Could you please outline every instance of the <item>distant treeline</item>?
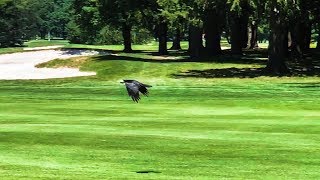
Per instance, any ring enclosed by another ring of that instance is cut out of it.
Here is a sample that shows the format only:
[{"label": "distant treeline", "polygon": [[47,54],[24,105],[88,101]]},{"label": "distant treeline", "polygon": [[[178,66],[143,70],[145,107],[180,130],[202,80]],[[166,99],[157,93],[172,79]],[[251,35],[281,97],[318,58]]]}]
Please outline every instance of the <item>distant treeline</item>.
[{"label": "distant treeline", "polygon": [[189,53],[192,58],[217,55],[221,54],[221,37],[226,38],[231,45],[231,54],[241,55],[244,48],[257,48],[259,41],[269,40],[269,62],[267,68],[270,72],[281,73],[288,71],[285,62],[289,55],[302,59],[307,52],[312,41],[320,41],[319,35],[320,29],[320,0],[197,0],[86,0],[0,0],[0,43],[1,47],[20,45],[26,40],[37,37],[42,38],[58,37],[68,39],[73,43],[98,44],[123,44],[126,52],[132,51],[131,43],[144,43],[156,38],[159,42],[159,54],[168,54],[167,43],[168,39],[173,41],[172,49],[180,50],[180,40],[189,40]]}]

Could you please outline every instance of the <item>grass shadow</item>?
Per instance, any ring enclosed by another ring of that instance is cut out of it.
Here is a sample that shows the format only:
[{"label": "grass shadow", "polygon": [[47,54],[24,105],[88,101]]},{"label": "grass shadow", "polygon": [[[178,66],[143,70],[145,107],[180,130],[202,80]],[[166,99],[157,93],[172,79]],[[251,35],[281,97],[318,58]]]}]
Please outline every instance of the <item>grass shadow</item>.
[{"label": "grass shadow", "polygon": [[186,78],[190,77],[199,78],[253,78],[263,76],[279,76],[298,77],[311,76],[320,77],[320,53],[316,52],[312,52],[305,57],[304,60],[297,61],[295,60],[289,60],[287,63],[290,73],[282,75],[277,75],[268,73],[264,68],[267,64],[268,56],[268,51],[265,49],[259,49],[257,50],[245,50],[243,55],[237,56],[229,55],[231,50],[225,50],[222,54],[226,54],[215,58],[215,62],[222,63],[248,64],[262,65],[264,67],[258,68],[235,68],[213,69],[196,70],[194,69],[188,70],[184,72],[180,72],[176,74],[171,74],[175,78]]},{"label": "grass shadow", "polygon": [[172,74],[172,77],[179,79],[180,78],[191,78],[189,77],[198,78],[254,78],[264,76],[277,77],[281,76],[294,77],[305,77],[307,76],[320,77],[320,67],[318,66],[311,66],[307,67],[298,63],[289,63],[289,67],[290,73],[286,74],[280,75],[271,74],[266,71],[264,67],[258,68],[232,68],[216,69],[194,70],[188,70],[184,72],[180,72],[176,74]]},{"label": "grass shadow", "polygon": [[170,53],[170,55],[160,55],[156,52],[144,51],[135,51],[135,53],[125,53],[117,51],[105,51],[109,54],[98,56],[93,58],[94,61],[108,61],[112,60],[133,61],[145,62],[156,63],[177,63],[190,62],[213,63],[219,63],[223,64],[227,63],[238,64],[250,64],[261,65],[265,64],[267,59],[261,55],[257,54],[252,54],[249,56],[240,56],[228,55],[227,53],[223,53],[222,55],[210,57],[209,56],[205,57],[193,58],[188,57],[188,52],[183,50],[181,51],[175,51]]},{"label": "grass shadow", "polygon": [[[268,58],[268,53],[267,49],[244,50],[242,55],[230,55],[229,49],[223,50],[221,55],[212,57],[189,58],[187,50],[175,51],[170,51],[170,54],[165,56],[160,56],[157,52],[145,50],[135,50],[131,53],[125,53],[121,51],[96,49],[91,49],[99,52],[99,56],[92,57],[93,61],[101,62],[106,61],[133,61],[137,62],[160,63],[172,63],[195,62],[207,63],[232,64],[259,65],[261,68],[236,68],[236,67],[220,69],[205,69],[201,70],[197,69],[191,69],[183,72],[179,72],[171,75],[174,78],[186,78],[190,77],[199,78],[253,78],[263,76],[280,76],[267,73],[263,67],[266,66]],[[287,63],[290,70],[290,73],[281,76],[320,76],[320,53],[313,53],[304,61],[296,61],[292,60]],[[87,49],[78,49],[77,47],[76,51],[73,49],[66,49],[65,53],[81,53]]]},{"label": "grass shadow", "polygon": [[175,78],[179,79],[180,78],[191,78],[189,77],[196,78],[232,78],[236,77],[241,78],[253,78],[261,76],[264,74],[264,68],[226,68],[222,69],[216,69],[196,70],[189,70],[185,72],[181,72],[177,74],[175,74],[171,75]]},{"label": "grass shadow", "polygon": [[309,83],[283,83],[284,85],[288,85],[292,87],[305,89],[306,88],[320,88],[320,82],[311,82]]}]

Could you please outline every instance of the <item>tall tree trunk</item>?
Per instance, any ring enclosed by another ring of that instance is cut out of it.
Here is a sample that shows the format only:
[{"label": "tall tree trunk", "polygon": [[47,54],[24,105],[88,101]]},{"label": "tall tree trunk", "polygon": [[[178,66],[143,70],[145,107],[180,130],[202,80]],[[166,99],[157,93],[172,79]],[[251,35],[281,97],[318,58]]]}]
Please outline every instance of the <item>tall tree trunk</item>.
[{"label": "tall tree trunk", "polygon": [[205,41],[205,45],[206,51],[208,55],[217,55],[221,54],[221,43],[220,45],[221,38],[220,21],[221,17],[219,15],[218,10],[214,9],[208,9],[210,10],[206,10],[206,15],[204,21],[204,25]]},{"label": "tall tree trunk", "polygon": [[283,44],[283,49],[284,57],[287,58],[289,57],[289,31],[287,27],[284,27],[283,31],[284,35]]},{"label": "tall tree trunk", "polygon": [[232,11],[230,12],[231,28],[231,53],[234,54],[238,55],[242,55],[242,48],[246,48],[248,45],[248,31],[249,13],[249,9],[250,5],[248,0],[244,0],[239,2],[242,10],[239,12]]},{"label": "tall tree trunk", "polygon": [[316,47],[319,51],[320,49],[320,23],[318,23],[318,30],[317,43],[317,47]]},{"label": "tall tree trunk", "polygon": [[249,15],[248,13],[245,9],[243,12],[242,10],[242,15],[240,17],[240,22],[241,36],[241,40],[242,48],[247,48],[248,44],[248,31]]},{"label": "tall tree trunk", "polygon": [[258,35],[257,30],[258,32],[258,27],[256,21],[252,21],[250,24],[250,30],[251,28],[250,37],[250,43],[249,41],[250,45],[249,48],[252,49],[258,48],[259,47],[258,44]]},{"label": "tall tree trunk", "polygon": [[46,36],[47,32],[43,30],[40,30],[40,38],[44,40]]},{"label": "tall tree trunk", "polygon": [[[302,56],[302,52],[300,38],[301,40],[300,36],[301,36],[299,28],[301,28],[300,27],[299,23],[295,23],[291,22],[289,26],[290,37],[289,39],[290,43],[289,44],[291,51],[292,55],[291,56],[295,58],[299,58],[299,60]],[[297,21],[296,19],[295,21]]]},{"label": "tall tree trunk", "polygon": [[177,28],[176,26],[175,36],[173,40],[173,43],[171,48],[169,49],[174,50],[181,50],[181,44],[180,46],[181,38],[181,33],[179,25]]},{"label": "tall tree trunk", "polygon": [[304,42],[304,51],[307,52],[309,51],[311,42],[312,28],[312,23],[310,22],[306,22],[306,28]]},{"label": "tall tree trunk", "polygon": [[131,46],[132,42],[131,37],[131,26],[126,23],[123,23],[122,28],[122,33],[124,46],[124,50],[122,51],[127,52],[132,52],[132,48]]},{"label": "tall tree trunk", "polygon": [[62,39],[66,40],[67,38],[66,26],[67,25],[63,24],[62,29],[62,34],[61,35]]},{"label": "tall tree trunk", "polygon": [[232,13],[230,20],[231,20],[230,25],[231,23],[231,53],[234,54],[238,55],[242,55],[242,47],[243,45],[241,35],[242,37],[242,33],[240,19],[237,14]]},{"label": "tall tree trunk", "polygon": [[189,53],[191,58],[197,58],[201,56],[202,54],[203,45],[202,44],[202,32],[200,27],[194,25],[190,25],[189,30]]},{"label": "tall tree trunk", "polygon": [[308,51],[310,47],[311,35],[311,28],[301,19],[299,19],[295,21],[297,21],[290,30],[291,42],[292,55],[300,60],[303,58],[303,54]]},{"label": "tall tree trunk", "polygon": [[168,27],[166,22],[162,20],[159,24],[158,32],[159,44],[159,51],[158,51],[160,55],[166,55],[168,54],[167,47],[167,35]]},{"label": "tall tree trunk", "polygon": [[269,59],[267,64],[266,71],[273,74],[279,74],[277,75],[283,74],[288,72],[288,69],[285,63],[285,45],[286,47],[288,42],[285,42],[286,38],[288,34],[286,30],[284,19],[282,15],[282,10],[280,6],[277,1],[278,0],[272,0],[271,4],[270,19],[270,26],[271,32],[269,40]]},{"label": "tall tree trunk", "polygon": [[304,53],[309,51],[311,40],[312,28],[312,24],[309,18],[310,14],[311,13],[307,10],[310,8],[308,4],[308,1],[305,0],[300,2],[300,6],[301,14],[302,16],[300,17],[301,21],[301,25],[302,41],[302,50]]},{"label": "tall tree trunk", "polygon": [[311,40],[311,32],[312,28],[311,25],[312,25],[309,18],[308,6],[306,1],[300,1],[299,5],[300,11],[300,12],[296,19],[292,20],[290,24],[292,24],[292,26],[290,29],[292,40],[292,46],[291,44],[292,52],[294,57],[298,57],[301,61],[303,59],[303,55],[307,52],[309,51]]}]

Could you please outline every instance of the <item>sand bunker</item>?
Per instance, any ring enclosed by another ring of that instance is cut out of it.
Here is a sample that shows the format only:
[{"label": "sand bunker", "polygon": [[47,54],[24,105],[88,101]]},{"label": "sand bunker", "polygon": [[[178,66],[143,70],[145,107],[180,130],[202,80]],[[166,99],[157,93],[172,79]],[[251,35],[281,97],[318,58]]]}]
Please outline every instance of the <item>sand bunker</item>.
[{"label": "sand bunker", "polygon": [[0,55],[0,79],[3,80],[31,79],[42,79],[61,78],[81,76],[92,76],[97,74],[94,72],[81,72],[76,68],[36,68],[35,66],[38,64],[49,61],[59,58],[60,59],[65,59],[73,57],[84,56],[90,56],[94,55],[103,54],[103,53],[97,51],[91,50],[82,50],[71,49],[67,50],[48,50],[27,52],[8,54]]}]

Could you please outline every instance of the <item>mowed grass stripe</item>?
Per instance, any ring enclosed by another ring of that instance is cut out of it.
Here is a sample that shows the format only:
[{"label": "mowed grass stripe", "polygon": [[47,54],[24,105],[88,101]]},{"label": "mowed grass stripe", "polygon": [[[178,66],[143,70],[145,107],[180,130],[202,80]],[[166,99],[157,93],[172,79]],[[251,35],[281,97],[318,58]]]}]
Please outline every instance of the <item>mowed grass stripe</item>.
[{"label": "mowed grass stripe", "polygon": [[[152,44],[132,46],[136,50],[147,50],[135,54],[115,52],[115,55],[76,58],[65,60],[56,60],[40,65],[42,67],[74,67],[84,71],[95,71],[98,75],[94,77],[85,77],[45,80],[15,81],[0,81],[0,179],[220,179],[319,179],[320,141],[320,90],[319,77],[284,77],[232,78],[232,74],[229,78],[203,78],[202,75],[210,75],[211,70],[216,69],[225,74],[223,68],[238,72],[245,68],[263,68],[267,58],[239,59],[228,57],[214,57],[201,62],[193,62],[187,59],[183,61],[183,53],[170,56],[171,60],[151,54],[158,47],[157,42]],[[133,103],[127,95],[125,88],[119,82],[123,79],[132,78],[153,86],[150,91],[150,98],[143,97],[139,104]],[[98,46],[65,44],[66,47],[122,50],[122,45]],[[196,77],[183,76],[195,71],[201,72]],[[47,42],[39,42],[28,45],[41,46]],[[187,44],[183,41],[184,50]]]},{"label": "mowed grass stripe", "polygon": [[[187,79],[180,82],[170,81],[166,84],[155,85],[150,91],[150,97],[143,97],[139,104],[133,103],[127,95],[124,87],[115,79],[109,81],[82,78],[75,79],[40,81],[0,81],[0,179],[15,179],[19,178],[32,179],[40,178],[49,179],[210,179],[214,178],[247,179],[317,179],[320,175],[319,169],[320,151],[320,114],[319,87],[315,86],[310,87],[307,81],[295,79],[303,84],[288,84],[281,81],[268,82],[263,79],[222,81],[218,80],[198,81],[192,85],[193,80]],[[151,172],[143,174],[136,172]]]}]

